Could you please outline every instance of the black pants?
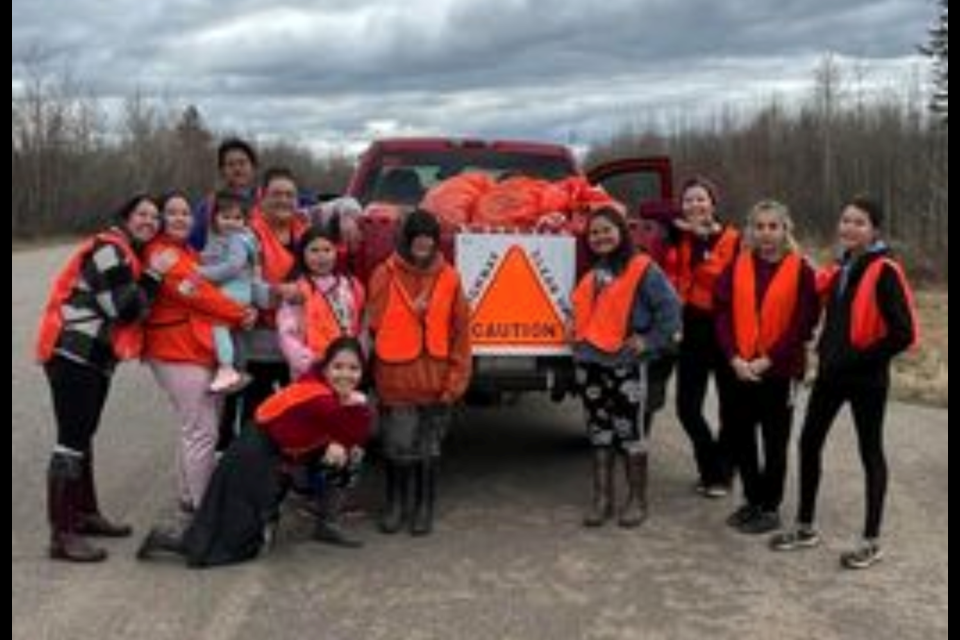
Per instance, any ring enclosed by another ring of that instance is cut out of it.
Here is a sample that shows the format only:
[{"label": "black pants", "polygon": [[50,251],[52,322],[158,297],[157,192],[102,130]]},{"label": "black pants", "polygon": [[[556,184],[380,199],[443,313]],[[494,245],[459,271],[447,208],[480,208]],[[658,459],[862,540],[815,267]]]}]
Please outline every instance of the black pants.
[{"label": "black pants", "polygon": [[98,428],[102,413],[107,397],[111,380],[110,375],[92,367],[78,363],[57,354],[43,365],[50,386],[53,407],[57,424],[57,444],[78,452],[87,452],[91,449],[93,438]]},{"label": "black pants", "polygon": [[[787,456],[793,409],[791,395],[792,380],[784,378],[768,378],[756,383],[734,380],[731,385],[731,398],[729,411],[735,462],[739,470],[746,502],[767,511],[777,511],[782,501],[786,474]],[[761,464],[760,447],[763,453]]]},{"label": "black pants", "polygon": [[[733,472],[732,451],[733,446],[729,428],[730,419],[725,413],[731,404],[726,400],[730,396],[729,387],[733,381],[733,374],[715,343],[704,345],[702,341],[682,343],[677,366],[676,413],[692,445],[701,481],[704,485],[729,484]],[[719,424],[716,437],[703,414],[703,408],[711,373],[713,373],[718,392]]]},{"label": "black pants", "polygon": [[252,377],[252,382],[239,393],[227,396],[221,418],[217,448],[221,452],[225,450],[241,430],[242,426],[252,419],[257,407],[279,388],[285,386],[290,382],[288,365],[284,362],[248,361],[246,365],[247,371]]},{"label": "black pants", "polygon": [[818,379],[815,383],[809,401],[800,441],[800,502],[798,510],[798,521],[807,524],[814,523],[816,501],[822,472],[822,453],[829,430],[844,403],[849,402],[858,439],[859,451],[865,475],[866,493],[866,510],[863,534],[866,539],[879,537],[888,477],[888,470],[883,448],[883,429],[888,387],[842,385],[835,382]]}]

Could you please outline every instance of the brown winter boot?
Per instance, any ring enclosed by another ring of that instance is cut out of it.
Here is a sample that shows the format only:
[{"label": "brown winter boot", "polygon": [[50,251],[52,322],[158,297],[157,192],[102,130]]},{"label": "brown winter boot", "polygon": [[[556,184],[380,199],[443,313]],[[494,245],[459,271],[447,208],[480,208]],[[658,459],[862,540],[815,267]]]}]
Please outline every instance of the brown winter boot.
[{"label": "brown winter boot", "polygon": [[78,457],[60,453],[54,453],[51,458],[48,471],[47,485],[48,491],[48,517],[51,529],[49,556],[54,559],[76,562],[98,562],[106,559],[107,552],[88,543],[77,531],[78,505],[80,498],[81,461]]},{"label": "brown winter boot", "polygon": [[77,516],[76,531],[82,535],[117,538],[130,536],[133,531],[130,525],[112,522],[102,515],[99,508],[93,468],[93,453],[91,449],[82,459],[81,468],[79,511]]}]

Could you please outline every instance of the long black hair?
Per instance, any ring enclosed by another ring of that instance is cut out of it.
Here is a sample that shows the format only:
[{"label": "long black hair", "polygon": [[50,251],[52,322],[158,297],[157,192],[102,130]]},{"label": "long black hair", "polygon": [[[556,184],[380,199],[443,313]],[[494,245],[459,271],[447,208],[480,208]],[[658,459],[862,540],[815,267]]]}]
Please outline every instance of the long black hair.
[{"label": "long black hair", "polygon": [[353,336],[342,335],[336,338],[330,342],[325,351],[323,357],[315,360],[311,366],[311,371],[320,377],[323,377],[323,373],[326,368],[335,358],[341,352],[348,351],[354,353],[361,365],[362,374],[361,383],[365,376],[367,368],[366,365],[366,358],[363,346],[359,339]]}]

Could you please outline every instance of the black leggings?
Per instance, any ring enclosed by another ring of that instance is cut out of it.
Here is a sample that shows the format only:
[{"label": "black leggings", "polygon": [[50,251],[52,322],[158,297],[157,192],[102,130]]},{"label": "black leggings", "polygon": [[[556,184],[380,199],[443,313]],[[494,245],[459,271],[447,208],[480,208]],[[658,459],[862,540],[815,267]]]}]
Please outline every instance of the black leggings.
[{"label": "black leggings", "polygon": [[53,407],[57,424],[57,444],[77,452],[85,453],[90,451],[94,435],[97,431],[109,389],[111,379],[110,375],[90,366],[78,363],[58,355],[56,355],[44,364],[44,369],[49,382]]},{"label": "black leggings", "polygon": [[879,537],[888,478],[888,469],[883,447],[883,428],[888,388],[844,385],[818,380],[814,385],[808,404],[806,416],[800,440],[800,502],[798,510],[798,522],[806,524],[814,523],[816,501],[822,472],[822,453],[828,433],[842,405],[849,400],[858,439],[859,451],[865,475],[866,487],[866,512],[863,534],[866,539]]}]

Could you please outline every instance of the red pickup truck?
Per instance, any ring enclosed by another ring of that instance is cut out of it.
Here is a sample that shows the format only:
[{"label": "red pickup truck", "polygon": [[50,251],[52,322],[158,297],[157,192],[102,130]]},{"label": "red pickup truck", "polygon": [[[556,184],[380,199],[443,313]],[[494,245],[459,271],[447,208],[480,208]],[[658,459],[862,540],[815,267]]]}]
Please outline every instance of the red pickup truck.
[{"label": "red pickup truck", "polygon": [[[480,230],[445,226],[441,243],[443,252],[459,269],[472,310],[471,332],[474,339],[475,373],[471,390],[483,395],[522,391],[549,391],[556,400],[562,398],[572,387],[572,365],[563,329],[569,319],[569,294],[583,265],[582,243],[567,232],[540,233],[506,228]],[[352,264],[362,279],[394,249],[395,218],[376,214],[379,206],[413,207],[419,204],[428,190],[447,179],[468,172],[484,172],[496,180],[515,174],[552,181],[583,175],[626,206],[635,238],[642,241],[644,229],[638,214],[643,201],[668,200],[673,196],[670,160],[663,156],[619,160],[582,172],[570,150],[562,145],[523,141],[499,141],[441,138],[394,138],[374,141],[362,156],[346,192],[366,207],[360,220],[363,242]]]}]

